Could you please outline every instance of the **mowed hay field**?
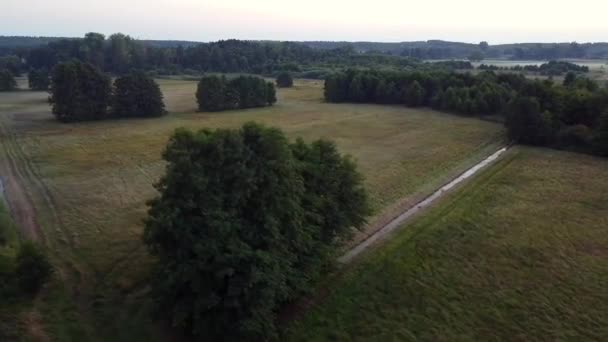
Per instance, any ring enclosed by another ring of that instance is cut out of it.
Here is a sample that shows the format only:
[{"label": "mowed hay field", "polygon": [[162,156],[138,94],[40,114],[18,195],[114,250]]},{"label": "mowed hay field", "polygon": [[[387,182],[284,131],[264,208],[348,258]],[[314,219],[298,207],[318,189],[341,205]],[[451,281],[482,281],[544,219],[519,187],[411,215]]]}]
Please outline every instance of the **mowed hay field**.
[{"label": "mowed hay field", "polygon": [[607,341],[608,332],[608,159],[543,149],[515,147],[499,162],[446,198],[433,209],[396,234],[392,240],[373,250],[332,280],[327,295],[298,322],[294,323],[284,340],[303,341],[351,340],[366,341],[567,341]]},{"label": "mowed hay field", "polygon": [[0,94],[0,161],[6,165],[16,165],[20,182],[33,202],[40,227],[39,238],[47,247],[59,269],[56,282],[50,287],[40,305],[39,310],[49,335],[58,340],[111,340],[154,339],[157,335],[148,322],[145,282],[150,271],[151,260],[141,242],[142,221],[146,213],[145,201],[155,196],[153,184],[163,172],[161,154],[169,136],[178,127],[198,128],[237,127],[248,120],[281,127],[291,138],[302,137],[307,140],[324,137],[336,141],[341,151],[353,155],[365,176],[375,214],[370,225],[392,215],[400,208],[432,191],[450,178],[496,150],[504,142],[504,130],[500,124],[421,109],[413,109],[397,106],[327,104],[322,101],[323,81],[298,81],[295,88],[278,90],[278,105],[267,108],[215,113],[197,113],[195,97],[196,82],[177,80],[159,80],[170,114],[164,118],[62,124],[55,121],[46,102],[48,93],[21,91]]}]

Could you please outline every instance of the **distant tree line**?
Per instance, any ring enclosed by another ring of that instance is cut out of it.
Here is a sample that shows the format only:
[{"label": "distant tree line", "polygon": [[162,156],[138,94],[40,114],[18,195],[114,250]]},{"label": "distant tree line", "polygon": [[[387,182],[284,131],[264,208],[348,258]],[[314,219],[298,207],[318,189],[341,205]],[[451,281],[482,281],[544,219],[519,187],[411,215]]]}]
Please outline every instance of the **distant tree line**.
[{"label": "distant tree line", "polygon": [[366,192],[354,160],[339,153],[334,143],[323,139],[308,144],[301,139],[291,144],[280,130],[249,123],[238,129],[203,130],[196,132],[180,129],[171,138],[163,156],[167,162],[166,173],[156,186],[160,195],[149,203],[149,216],[145,223],[144,240],[152,254],[158,258],[158,272],[152,287],[161,312],[169,317],[173,325],[200,339],[230,341],[259,341],[276,339],[276,313],[280,306],[308,292],[334,258],[338,246],[350,237],[354,229],[363,225],[369,212]]},{"label": "distant tree line", "polygon": [[58,64],[52,71],[50,89],[51,95],[49,100],[52,105],[52,112],[59,121],[67,122],[97,120],[126,117],[155,117],[165,114],[165,109],[160,88],[154,81],[144,74],[136,72],[117,78],[112,88],[110,77],[90,63],[84,63],[77,61]]},{"label": "distant tree line", "polygon": [[52,40],[44,45],[15,49],[12,54],[0,58],[0,68],[8,63],[16,75],[32,69],[52,69],[56,64],[73,60],[89,63],[104,71],[116,74],[124,74],[135,70],[156,71],[169,74],[187,71],[211,72],[271,73],[282,69],[283,65],[291,63],[301,64],[319,63],[333,57],[339,57],[349,52],[337,49],[328,51],[313,49],[302,44],[290,42],[263,42],[232,40],[174,46],[147,42],[134,39],[127,35],[117,33],[106,37],[102,34],[91,32],[81,39],[68,39]]},{"label": "distant tree line", "polygon": [[435,109],[476,116],[495,115],[504,115],[510,137],[521,143],[551,146],[581,150],[601,154],[608,154],[608,146],[603,145],[605,140],[605,117],[608,107],[608,89],[599,87],[594,81],[585,78],[567,77],[563,84],[556,84],[551,81],[530,80],[519,74],[496,74],[492,72],[485,72],[475,75],[467,73],[445,72],[388,72],[365,70],[349,70],[329,76],[325,82],[325,99],[329,102],[360,102],[371,103],[404,104],[408,106],[428,106]]},{"label": "distant tree line", "polygon": [[522,71],[538,73],[548,76],[560,76],[570,72],[577,73],[585,73],[589,72],[589,68],[586,66],[582,66],[566,61],[550,61],[539,65],[518,65],[511,67],[503,67],[492,65],[481,64],[478,68],[479,70],[494,71],[502,70],[517,71]]},{"label": "distant tree line", "polygon": [[267,82],[261,78],[253,76],[240,76],[232,79],[228,79],[224,76],[209,75],[204,77],[199,81],[196,96],[201,111],[219,111],[235,109],[241,109],[257,107],[270,106],[276,102],[276,91],[273,83]]}]

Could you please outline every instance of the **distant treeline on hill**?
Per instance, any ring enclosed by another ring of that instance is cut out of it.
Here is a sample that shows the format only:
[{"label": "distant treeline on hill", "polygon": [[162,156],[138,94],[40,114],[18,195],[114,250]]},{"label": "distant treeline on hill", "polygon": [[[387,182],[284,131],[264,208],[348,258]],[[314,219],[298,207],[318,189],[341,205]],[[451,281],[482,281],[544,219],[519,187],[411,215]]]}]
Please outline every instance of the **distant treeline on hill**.
[{"label": "distant treeline on hill", "polygon": [[328,42],[324,41],[308,42],[302,42],[306,45],[318,49],[325,49],[348,48],[360,53],[376,53],[398,55],[424,59],[465,59],[476,53],[481,53],[483,57],[488,58],[527,60],[545,60],[569,58],[608,58],[608,43],[526,43],[491,45],[486,42],[481,42],[477,44],[444,41],[440,40],[431,40],[427,41],[386,43],[382,42]]},{"label": "distant treeline on hill", "polygon": [[523,66],[519,65],[511,67],[501,67],[494,65],[481,64],[477,69],[484,70],[489,70],[496,71],[500,70],[523,71],[539,73],[542,75],[553,76],[563,75],[570,72],[579,73],[584,73],[589,72],[589,68],[586,66],[582,66],[572,63],[564,61],[549,61],[548,63],[544,63],[539,66],[537,65],[525,65]]},{"label": "distant treeline on hill", "polygon": [[435,109],[476,116],[495,115],[504,115],[510,138],[521,143],[552,146],[608,155],[608,89],[599,87],[597,83],[586,78],[578,78],[573,74],[569,74],[563,84],[556,84],[551,81],[530,80],[519,74],[496,74],[492,72],[485,72],[475,75],[468,73],[444,72],[389,72],[362,70],[350,70],[329,76],[325,82],[325,99],[329,102],[351,102],[393,104],[404,104],[410,106],[428,106]]},{"label": "distant treeline on hill", "polygon": [[[567,58],[608,58],[608,43],[522,44],[490,45],[485,42],[474,44],[439,41],[391,43],[357,42],[293,42],[229,40],[207,43],[184,41],[137,40],[119,33],[107,37],[98,33],[89,33],[83,38],[25,37],[0,37],[0,56],[16,56],[21,62],[21,72],[43,68],[50,69],[56,64],[74,59],[92,64],[106,72],[123,73],[135,70],[155,71],[165,74],[172,74],[188,72],[230,72],[268,74],[283,71],[301,72],[303,66],[316,66],[327,69],[335,67],[375,67],[380,66],[401,67],[418,66],[416,60],[433,59],[461,59],[480,60],[484,58],[502,58],[544,60]],[[307,76],[315,76],[314,72]]]}]

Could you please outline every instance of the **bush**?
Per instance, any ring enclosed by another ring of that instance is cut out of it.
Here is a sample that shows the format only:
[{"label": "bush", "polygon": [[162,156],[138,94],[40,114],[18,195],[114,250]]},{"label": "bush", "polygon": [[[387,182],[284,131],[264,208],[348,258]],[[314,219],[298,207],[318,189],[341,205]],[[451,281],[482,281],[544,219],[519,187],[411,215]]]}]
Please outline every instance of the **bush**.
[{"label": "bush", "polygon": [[45,254],[40,251],[37,246],[30,242],[24,242],[20,247],[16,257],[16,264],[15,273],[18,284],[22,291],[28,294],[36,294],[40,289],[49,279],[53,271],[52,267]]},{"label": "bush", "polygon": [[90,64],[76,61],[59,64],[53,69],[51,83],[51,96],[49,100],[52,105],[52,112],[59,121],[66,122],[106,119],[108,116],[107,109],[110,101],[111,91],[110,78],[94,66]]},{"label": "bush", "polygon": [[151,78],[142,73],[136,72],[116,79],[114,83],[114,92],[112,98],[112,115],[115,117],[157,117],[166,114],[162,93],[157,83]]},{"label": "bush", "polygon": [[277,86],[283,88],[292,87],[293,85],[293,79],[290,73],[286,72],[282,72],[277,76],[276,81]]},{"label": "bush", "polygon": [[1,71],[0,69],[0,91],[10,91],[16,89],[17,85],[13,75],[10,71],[6,69],[2,69]]}]

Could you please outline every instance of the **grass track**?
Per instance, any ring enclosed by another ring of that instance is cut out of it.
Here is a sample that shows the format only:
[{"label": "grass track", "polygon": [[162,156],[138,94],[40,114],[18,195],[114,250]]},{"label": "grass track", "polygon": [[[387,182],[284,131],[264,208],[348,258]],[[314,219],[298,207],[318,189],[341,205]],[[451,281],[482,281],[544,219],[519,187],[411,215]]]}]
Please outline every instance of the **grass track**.
[{"label": "grass track", "polygon": [[608,160],[552,150],[519,148],[471,182],[401,232],[391,241],[364,256],[358,263],[330,281],[332,285],[329,295],[300,321],[292,325],[285,339],[296,341],[352,340],[368,341],[409,340],[441,341],[498,340],[520,341],[589,340],[601,341],[608,339],[608,258]]},{"label": "grass track", "polygon": [[280,127],[292,138],[300,136],[307,140],[323,137],[335,140],[342,151],[352,154],[359,161],[376,213],[375,222],[432,191],[447,180],[484,157],[502,143],[504,132],[499,124],[440,113],[425,109],[409,109],[398,106],[327,104],[322,102],[322,83],[313,81],[298,81],[295,88],[279,90],[279,103],[273,107],[221,113],[195,113],[195,81],[160,80],[171,115],[160,119],[140,120],[120,120],[74,124],[61,124],[53,121],[43,93],[22,91],[0,94],[0,118],[3,124],[0,139],[2,145],[1,162],[15,161],[20,171],[18,176],[36,210],[42,234],[64,281],[51,284],[40,307],[49,335],[56,340],[158,340],[158,332],[150,322],[143,284],[149,272],[150,260],[141,243],[141,221],[145,214],[145,201],[155,195],[152,185],[164,168],[160,155],[168,137],[176,127],[194,128],[237,127],[246,121],[252,120]]}]

